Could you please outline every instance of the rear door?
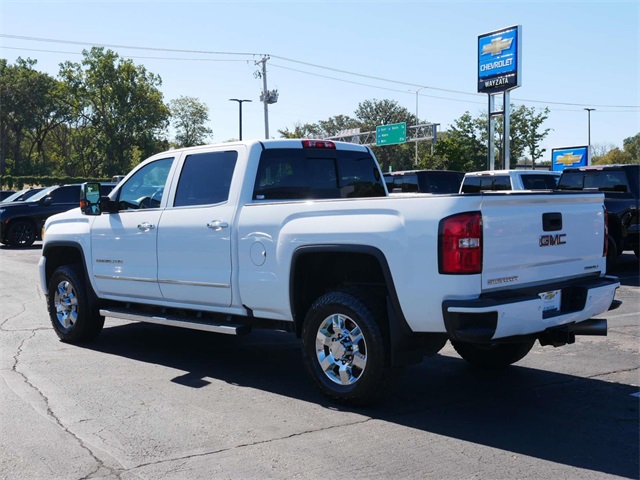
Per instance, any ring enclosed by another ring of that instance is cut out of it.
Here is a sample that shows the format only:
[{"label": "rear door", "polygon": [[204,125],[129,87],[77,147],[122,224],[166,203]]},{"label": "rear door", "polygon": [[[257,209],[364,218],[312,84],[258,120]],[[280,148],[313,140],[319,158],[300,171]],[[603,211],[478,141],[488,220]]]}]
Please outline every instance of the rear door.
[{"label": "rear door", "polygon": [[232,227],[237,200],[229,201],[231,181],[239,155],[246,155],[246,146],[219,147],[210,151],[189,154],[184,158],[172,205],[163,214],[158,230],[158,282],[163,299],[174,302],[229,307],[232,299],[231,278],[232,269],[231,252]]}]

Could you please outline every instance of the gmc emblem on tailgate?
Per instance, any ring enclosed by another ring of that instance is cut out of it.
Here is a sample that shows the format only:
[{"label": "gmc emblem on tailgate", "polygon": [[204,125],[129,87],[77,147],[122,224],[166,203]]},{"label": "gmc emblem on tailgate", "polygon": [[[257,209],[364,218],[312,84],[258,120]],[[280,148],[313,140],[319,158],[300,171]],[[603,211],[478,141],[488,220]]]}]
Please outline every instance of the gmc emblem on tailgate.
[{"label": "gmc emblem on tailgate", "polygon": [[565,241],[566,234],[557,234],[555,235],[544,235],[540,236],[539,241],[539,246],[542,247],[560,245],[566,244],[566,239]]}]

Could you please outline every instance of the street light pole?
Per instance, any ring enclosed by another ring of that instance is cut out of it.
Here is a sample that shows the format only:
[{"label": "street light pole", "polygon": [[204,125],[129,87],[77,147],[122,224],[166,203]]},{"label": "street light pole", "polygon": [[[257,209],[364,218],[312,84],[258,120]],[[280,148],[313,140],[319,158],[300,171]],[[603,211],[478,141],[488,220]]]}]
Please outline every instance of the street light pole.
[{"label": "street light pole", "polygon": [[597,110],[594,108],[584,108],[584,110],[588,112],[588,146],[591,146],[591,127],[590,129],[591,124],[590,117],[591,111]]},{"label": "street light pole", "polygon": [[234,99],[229,99],[229,101],[234,101],[238,102],[239,108],[239,140],[242,140],[242,103],[245,102],[252,102],[252,100],[246,99],[238,99],[232,98]]},{"label": "street light pole", "polygon": [[594,108],[584,108],[588,113],[588,144],[587,148],[588,158],[588,165],[592,164],[591,163],[591,124],[590,117],[591,111],[597,110]]},{"label": "street light pole", "polygon": [[[415,95],[416,93],[416,121],[418,125],[419,123],[418,110],[419,104],[418,97],[419,91],[429,87],[421,87],[416,90]],[[416,139],[415,144],[415,158],[414,162],[416,166],[418,163],[418,142]],[[416,129],[416,136],[418,133],[418,129]]]}]

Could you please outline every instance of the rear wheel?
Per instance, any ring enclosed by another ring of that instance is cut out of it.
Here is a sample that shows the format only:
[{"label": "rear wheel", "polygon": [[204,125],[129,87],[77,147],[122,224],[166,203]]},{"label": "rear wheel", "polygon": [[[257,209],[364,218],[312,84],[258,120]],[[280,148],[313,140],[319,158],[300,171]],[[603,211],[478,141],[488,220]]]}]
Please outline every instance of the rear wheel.
[{"label": "rear wheel", "polygon": [[374,302],[366,302],[357,294],[345,291],[334,291],[321,296],[311,307],[306,316],[302,332],[303,358],[307,371],[318,388],[329,398],[340,403],[363,405],[373,402],[380,394],[387,379],[387,370],[384,364],[385,352],[384,341],[380,326],[383,317],[375,307]]},{"label": "rear wheel", "polygon": [[93,305],[88,294],[84,275],[79,265],[66,265],[58,268],[51,277],[48,290],[48,306],[51,322],[55,331],[62,341],[70,343],[88,342],[96,338],[102,330],[104,323],[104,317],[99,315],[98,309]]},{"label": "rear wheel", "polygon": [[8,244],[15,247],[29,247],[34,243],[36,236],[35,228],[33,224],[26,220],[19,220],[10,224],[7,237]]},{"label": "rear wheel", "polygon": [[509,343],[473,344],[469,343],[452,341],[453,347],[464,360],[474,365],[486,368],[499,368],[508,366],[520,360],[526,356],[532,348],[535,343],[535,338],[521,342]]}]

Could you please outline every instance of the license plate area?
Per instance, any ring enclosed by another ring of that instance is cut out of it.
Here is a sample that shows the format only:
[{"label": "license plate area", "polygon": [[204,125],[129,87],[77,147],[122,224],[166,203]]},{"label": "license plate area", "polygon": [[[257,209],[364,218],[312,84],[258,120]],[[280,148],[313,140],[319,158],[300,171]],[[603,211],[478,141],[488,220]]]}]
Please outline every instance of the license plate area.
[{"label": "license plate area", "polygon": [[561,314],[562,296],[562,290],[558,289],[540,293],[538,294],[541,299],[543,303],[542,316],[543,318],[547,318]]}]

